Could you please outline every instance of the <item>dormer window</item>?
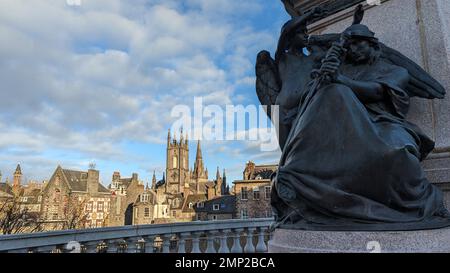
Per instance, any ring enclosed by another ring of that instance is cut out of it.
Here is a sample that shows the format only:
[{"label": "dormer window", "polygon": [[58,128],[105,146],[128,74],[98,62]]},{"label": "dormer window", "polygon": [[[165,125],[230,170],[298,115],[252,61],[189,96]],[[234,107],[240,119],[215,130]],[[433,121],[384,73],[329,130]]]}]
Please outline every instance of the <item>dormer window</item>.
[{"label": "dormer window", "polygon": [[147,194],[142,194],[141,197],[141,202],[148,202],[149,200],[149,195]]}]

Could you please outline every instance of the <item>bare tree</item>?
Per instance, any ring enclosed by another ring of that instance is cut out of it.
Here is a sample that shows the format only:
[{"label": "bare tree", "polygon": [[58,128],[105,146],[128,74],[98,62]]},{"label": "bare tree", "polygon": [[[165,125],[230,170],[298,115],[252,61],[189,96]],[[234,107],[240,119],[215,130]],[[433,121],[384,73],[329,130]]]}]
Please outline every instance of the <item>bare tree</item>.
[{"label": "bare tree", "polygon": [[40,218],[38,213],[30,212],[28,208],[21,206],[21,204],[18,197],[10,197],[1,202],[0,203],[0,230],[1,234],[6,234],[29,233],[38,232],[42,230],[42,225],[39,218]]},{"label": "bare tree", "polygon": [[76,197],[68,197],[63,208],[63,218],[64,220],[62,226],[62,230],[73,229],[85,229],[89,213],[86,211],[86,200],[79,201]]}]

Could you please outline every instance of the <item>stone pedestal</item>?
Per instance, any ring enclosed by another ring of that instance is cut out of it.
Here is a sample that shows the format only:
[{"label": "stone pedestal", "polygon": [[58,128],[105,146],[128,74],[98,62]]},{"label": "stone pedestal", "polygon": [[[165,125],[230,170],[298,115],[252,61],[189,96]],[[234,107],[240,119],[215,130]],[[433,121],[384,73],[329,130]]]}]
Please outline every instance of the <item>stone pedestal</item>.
[{"label": "stone pedestal", "polygon": [[450,253],[450,228],[442,229],[414,231],[388,232],[343,232],[321,231],[310,231],[279,229],[275,230],[268,245],[268,252],[271,253]]}]

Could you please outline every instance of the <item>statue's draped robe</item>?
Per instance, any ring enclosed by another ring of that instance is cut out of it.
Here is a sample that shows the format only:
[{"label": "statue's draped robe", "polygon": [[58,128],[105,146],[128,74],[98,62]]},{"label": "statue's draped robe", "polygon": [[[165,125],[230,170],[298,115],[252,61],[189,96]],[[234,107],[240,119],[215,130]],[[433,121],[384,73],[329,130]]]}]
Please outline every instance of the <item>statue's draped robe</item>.
[{"label": "statue's draped robe", "polygon": [[341,73],[355,80],[376,82],[382,84],[386,91],[386,99],[380,102],[363,104],[351,89],[341,84],[327,84],[316,90],[312,90],[309,85],[303,89],[302,99],[297,116],[293,121],[274,181],[272,204],[278,224],[285,227],[306,229],[359,230],[405,230],[427,228],[436,228],[450,225],[448,211],[444,208],[442,192],[427,180],[420,163],[434,147],[434,142],[422,133],[419,128],[405,120],[409,105],[409,97],[403,87],[398,75],[406,75],[403,68],[379,60],[371,65],[342,65]]}]

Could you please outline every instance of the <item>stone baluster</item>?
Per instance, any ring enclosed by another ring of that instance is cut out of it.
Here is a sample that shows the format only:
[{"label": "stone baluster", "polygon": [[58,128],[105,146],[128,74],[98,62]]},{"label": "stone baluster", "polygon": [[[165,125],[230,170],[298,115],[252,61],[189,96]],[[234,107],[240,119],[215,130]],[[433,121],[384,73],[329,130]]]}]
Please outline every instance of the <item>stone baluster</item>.
[{"label": "stone baluster", "polygon": [[142,238],[138,237],[130,237],[126,239],[127,247],[127,253],[136,253],[138,252],[138,248],[137,245],[139,241]]},{"label": "stone baluster", "polygon": [[143,239],[145,239],[145,253],[154,253],[155,247],[155,240],[156,236],[152,235],[148,236],[147,236]]},{"label": "stone baluster", "polygon": [[216,237],[217,232],[211,231],[206,233],[207,239],[206,237],[207,243],[207,247],[205,253],[217,253],[217,252],[214,246],[214,241]]},{"label": "stone baluster", "polygon": [[261,227],[257,230],[259,231],[258,236],[258,242],[256,246],[256,252],[259,253],[263,253],[267,252],[267,247],[265,241],[265,232],[263,227]]},{"label": "stone baluster", "polygon": [[162,253],[170,253],[170,248],[171,240],[172,236],[170,235],[160,235],[162,242]]},{"label": "stone baluster", "polygon": [[253,253],[255,252],[255,248],[253,243],[253,239],[254,233],[255,228],[247,228],[246,237],[246,243],[244,248],[244,252],[247,253]]},{"label": "stone baluster", "polygon": [[230,250],[229,250],[227,241],[228,237],[227,235],[230,234],[231,230],[222,230],[220,237],[220,246],[218,252],[219,253],[230,253]]},{"label": "stone baluster", "polygon": [[177,253],[186,253],[186,239],[189,237],[190,233],[182,233],[178,234],[178,249]]},{"label": "stone baluster", "polygon": [[200,247],[200,234],[197,232],[193,232],[191,233],[192,241],[192,249],[191,253],[202,253]]},{"label": "stone baluster", "polygon": [[112,239],[114,240],[110,240],[106,241],[107,247],[107,253],[118,253],[119,251],[119,245],[122,240],[123,239]]},{"label": "stone baluster", "polygon": [[234,238],[233,245],[231,249],[231,253],[243,253],[243,252],[240,241],[241,235],[244,229],[240,228],[238,229],[234,229]]},{"label": "stone baluster", "polygon": [[88,242],[84,242],[80,243],[85,247],[85,253],[97,253],[98,251],[98,245],[102,242],[100,241],[86,241]]}]

